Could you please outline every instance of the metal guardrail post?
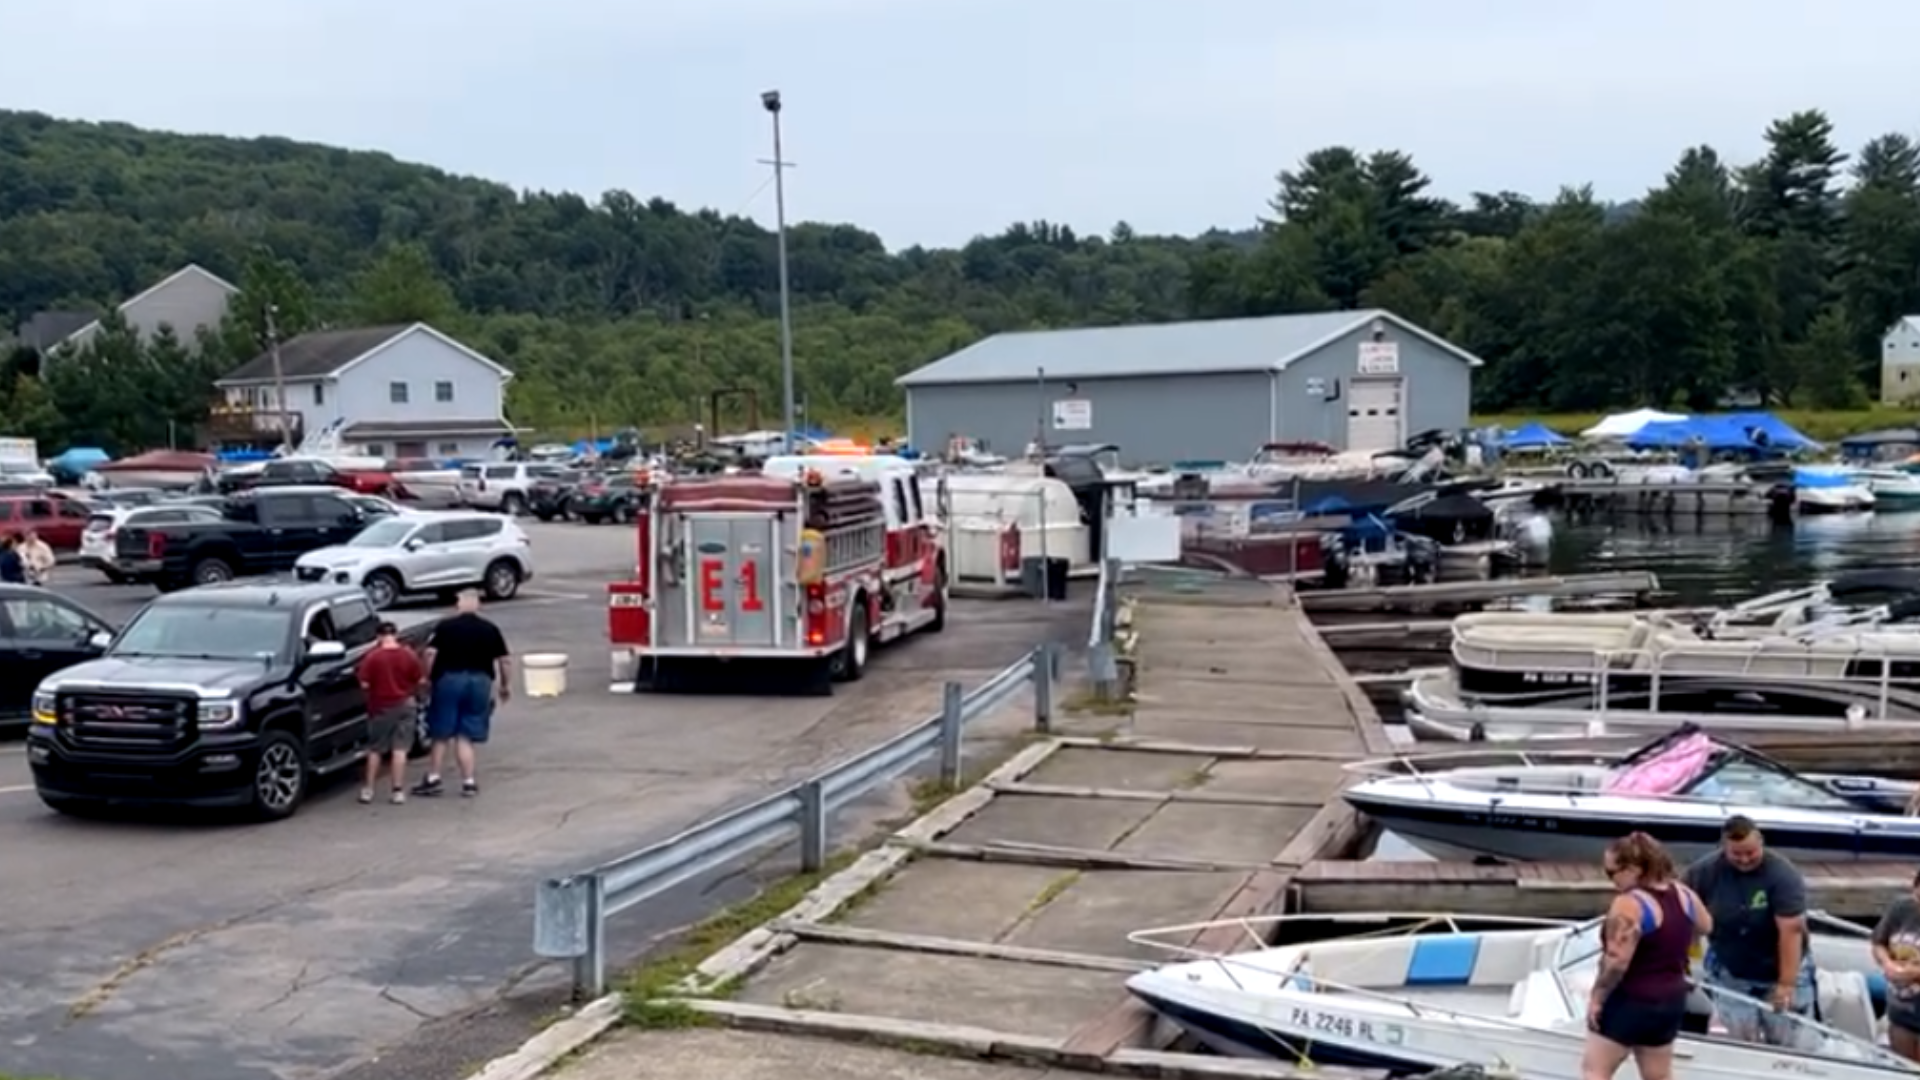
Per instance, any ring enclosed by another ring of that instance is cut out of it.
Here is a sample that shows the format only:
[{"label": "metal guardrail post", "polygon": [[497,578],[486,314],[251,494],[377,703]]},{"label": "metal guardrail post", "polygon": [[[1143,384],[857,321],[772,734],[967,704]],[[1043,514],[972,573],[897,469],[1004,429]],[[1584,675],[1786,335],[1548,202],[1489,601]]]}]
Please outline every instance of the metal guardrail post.
[{"label": "metal guardrail post", "polygon": [[828,810],[824,784],[817,778],[799,785],[795,790],[801,804],[799,818],[801,871],[811,873],[819,870],[826,864],[828,845]]},{"label": "metal guardrail post", "polygon": [[1054,683],[1059,674],[1059,651],[1053,643],[1041,643],[1033,654],[1032,674],[1035,720],[1034,728],[1037,732],[1046,733],[1051,731]]},{"label": "metal guardrail post", "polygon": [[957,787],[963,775],[963,746],[965,721],[964,688],[959,682],[949,681],[944,686],[943,710],[940,716],[939,773],[940,781],[949,787]]},{"label": "metal guardrail post", "polygon": [[574,994],[577,1001],[595,1000],[604,994],[606,989],[606,952],[605,880],[597,874],[586,879],[585,900],[585,952],[574,959]]}]

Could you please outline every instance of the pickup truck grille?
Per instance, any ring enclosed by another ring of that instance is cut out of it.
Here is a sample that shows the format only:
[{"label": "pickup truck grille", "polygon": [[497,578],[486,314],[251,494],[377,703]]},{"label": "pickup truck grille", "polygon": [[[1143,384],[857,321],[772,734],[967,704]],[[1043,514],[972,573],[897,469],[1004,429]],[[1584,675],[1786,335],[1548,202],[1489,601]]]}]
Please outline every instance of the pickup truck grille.
[{"label": "pickup truck grille", "polygon": [[195,722],[195,702],[188,698],[106,693],[79,692],[62,696],[59,703],[60,715],[69,738],[77,745],[128,749],[165,748],[183,741],[190,733]]}]

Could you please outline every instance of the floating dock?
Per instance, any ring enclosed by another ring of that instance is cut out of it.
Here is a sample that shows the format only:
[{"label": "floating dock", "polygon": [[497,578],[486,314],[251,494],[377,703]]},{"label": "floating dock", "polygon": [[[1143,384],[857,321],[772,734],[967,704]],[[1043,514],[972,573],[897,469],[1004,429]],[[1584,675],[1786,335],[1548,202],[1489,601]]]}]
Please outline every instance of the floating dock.
[{"label": "floating dock", "polygon": [[1765,515],[1774,511],[1769,485],[1747,480],[1692,480],[1659,481],[1613,477],[1569,477],[1551,482],[1551,491],[1570,510],[1673,516]]},{"label": "floating dock", "polygon": [[1616,573],[1594,573],[1342,589],[1299,592],[1299,605],[1311,614],[1338,612],[1410,612],[1458,609],[1524,597],[1568,598],[1613,595],[1646,598],[1660,591],[1657,575],[1647,571]]}]

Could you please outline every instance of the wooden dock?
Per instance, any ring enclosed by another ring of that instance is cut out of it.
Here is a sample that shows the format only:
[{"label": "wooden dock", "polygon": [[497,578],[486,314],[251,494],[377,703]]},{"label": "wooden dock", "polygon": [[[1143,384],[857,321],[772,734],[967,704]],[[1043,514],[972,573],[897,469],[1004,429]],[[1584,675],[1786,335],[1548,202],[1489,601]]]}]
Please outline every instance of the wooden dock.
[{"label": "wooden dock", "polygon": [[[764,1075],[769,1043],[798,1034],[939,1051],[971,1058],[1133,1075],[1286,1080],[1307,1075],[1288,1063],[1246,1063],[1173,1051],[1176,1032],[1124,991],[1126,975],[1169,957],[1127,940],[1138,929],[1275,913],[1282,909],[1299,865],[1352,854],[1365,837],[1361,817],[1336,796],[1349,779],[1340,762],[1389,753],[1394,748],[1373,710],[1284,587],[1245,579],[1185,585],[1175,592],[1133,587],[1135,698],[1118,706],[1063,699],[1051,732],[974,785],[884,841],[772,923],[751,932],[700,965],[688,990],[724,984],[734,989],[725,1000],[691,999],[674,1006],[704,1013],[737,1042],[702,1046],[701,1074]],[[634,1030],[562,1073],[594,1077],[674,1072],[675,1033]],[[1245,930],[1233,925],[1193,939],[1201,949],[1243,946]],[[908,1060],[886,1075],[934,1075]],[[788,1075],[818,1072],[797,1060]]]},{"label": "wooden dock", "polygon": [[[1316,861],[1293,875],[1290,906],[1298,912],[1326,914],[1389,911],[1446,911],[1454,913],[1545,918],[1583,918],[1601,913],[1614,891],[1598,863],[1480,865],[1456,862],[1404,861]],[[1798,862],[1807,881],[1812,905],[1844,918],[1877,919],[1891,901],[1906,894],[1915,877],[1912,863]]]},{"label": "wooden dock", "polygon": [[1765,515],[1773,510],[1768,486],[1745,480],[1695,480],[1653,481],[1608,477],[1569,477],[1555,481],[1551,488],[1563,504],[1575,511],[1589,509],[1649,515],[1674,516]]},{"label": "wooden dock", "polygon": [[1579,597],[1601,595],[1649,596],[1659,591],[1658,577],[1650,571],[1599,573],[1373,587],[1332,590],[1303,591],[1299,595],[1300,606],[1309,613],[1379,611],[1407,612],[1462,608],[1523,597]]}]

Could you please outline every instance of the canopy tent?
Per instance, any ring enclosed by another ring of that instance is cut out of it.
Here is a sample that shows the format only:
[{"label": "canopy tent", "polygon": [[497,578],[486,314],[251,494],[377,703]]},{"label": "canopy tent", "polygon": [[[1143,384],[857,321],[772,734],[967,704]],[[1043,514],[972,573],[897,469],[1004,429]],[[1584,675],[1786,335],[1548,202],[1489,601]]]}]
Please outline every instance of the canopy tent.
[{"label": "canopy tent", "polygon": [[1748,430],[1750,434],[1757,431],[1762,437],[1756,437],[1754,442],[1781,451],[1818,450],[1824,449],[1823,444],[1809,438],[1770,413],[1760,412],[1726,414],[1725,419]]},{"label": "canopy tent", "polygon": [[1498,439],[1498,446],[1504,450],[1514,450],[1535,449],[1565,445],[1571,441],[1537,421],[1530,421],[1503,435]]},{"label": "canopy tent", "polygon": [[1651,409],[1641,409],[1632,412],[1610,415],[1604,418],[1597,424],[1581,432],[1581,437],[1591,439],[1623,439],[1634,435],[1650,423],[1679,421],[1687,419],[1685,415],[1669,413]]},{"label": "canopy tent", "polygon": [[1678,449],[1698,447],[1711,451],[1754,449],[1764,445],[1755,442],[1746,428],[1720,416],[1701,416],[1649,422],[1624,440],[1631,449]]}]

